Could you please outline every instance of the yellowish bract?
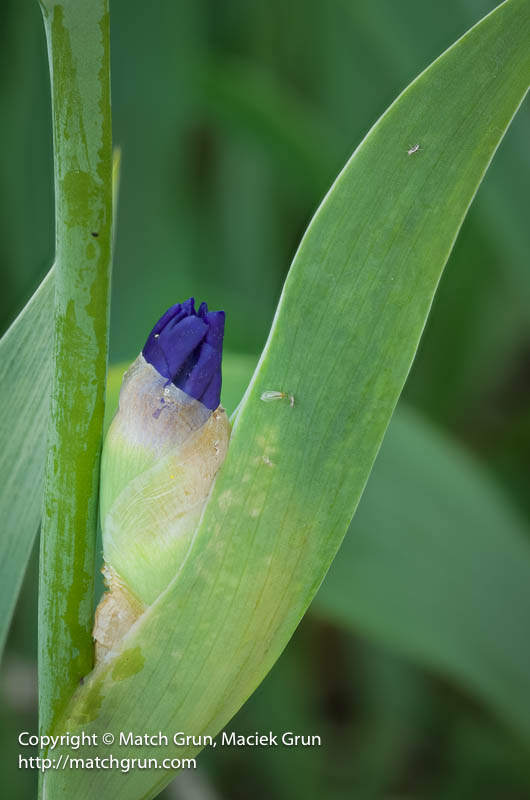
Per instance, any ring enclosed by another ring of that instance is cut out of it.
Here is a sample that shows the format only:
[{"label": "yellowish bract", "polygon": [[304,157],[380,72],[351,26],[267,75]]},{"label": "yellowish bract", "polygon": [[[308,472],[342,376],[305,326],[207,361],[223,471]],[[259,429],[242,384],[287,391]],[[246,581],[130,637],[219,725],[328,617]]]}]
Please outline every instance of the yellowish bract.
[{"label": "yellowish bract", "polygon": [[101,658],[119,640],[142,611],[154,601],[176,575],[186,556],[216,475],[225,458],[231,429],[223,407],[212,412],[201,403],[169,383],[140,355],[125,375],[120,394],[119,409],[110,427],[104,444],[101,473],[101,518],[105,566],[104,575],[109,590],[98,607],[94,632],[97,658]]}]

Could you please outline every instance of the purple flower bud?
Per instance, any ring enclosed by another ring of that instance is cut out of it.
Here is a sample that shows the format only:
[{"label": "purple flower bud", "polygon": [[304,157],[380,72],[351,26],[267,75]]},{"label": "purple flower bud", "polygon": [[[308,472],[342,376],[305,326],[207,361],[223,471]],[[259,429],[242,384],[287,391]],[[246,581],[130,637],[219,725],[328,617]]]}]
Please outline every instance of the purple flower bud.
[{"label": "purple flower bud", "polygon": [[152,330],[142,351],[144,358],[163,376],[184,392],[203,403],[209,410],[214,410],[219,406],[221,386],[221,365],[225,315],[224,311],[209,312],[206,303],[202,303],[196,312],[193,297],[181,304],[177,304],[168,309]]}]

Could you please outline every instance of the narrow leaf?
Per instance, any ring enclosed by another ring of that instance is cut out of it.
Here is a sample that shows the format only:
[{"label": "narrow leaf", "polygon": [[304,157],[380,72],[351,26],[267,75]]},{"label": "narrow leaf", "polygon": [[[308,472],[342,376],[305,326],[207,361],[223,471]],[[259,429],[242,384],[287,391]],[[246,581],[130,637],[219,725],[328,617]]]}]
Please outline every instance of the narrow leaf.
[{"label": "narrow leaf", "polygon": [[45,444],[50,396],[54,278],[52,269],[29,302],[0,341],[0,386],[2,414],[0,418],[0,444],[2,456],[0,484],[0,505],[3,523],[0,538],[0,656],[2,651],[20,587],[38,527],[42,509],[42,487],[45,458]]}]

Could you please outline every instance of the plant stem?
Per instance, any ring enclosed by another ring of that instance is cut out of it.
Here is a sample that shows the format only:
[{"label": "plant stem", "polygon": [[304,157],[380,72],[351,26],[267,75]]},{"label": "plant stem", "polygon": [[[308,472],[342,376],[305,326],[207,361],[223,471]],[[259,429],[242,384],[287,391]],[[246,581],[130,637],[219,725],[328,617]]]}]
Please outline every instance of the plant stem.
[{"label": "plant stem", "polygon": [[112,220],[112,146],[111,139],[109,21],[108,0],[41,0],[48,45],[53,113],[56,231],[54,378],[52,392],[41,543],[39,602],[39,705],[41,733],[50,733],[81,678],[91,670],[93,663],[92,625],[95,548],[99,471],[107,362]]}]

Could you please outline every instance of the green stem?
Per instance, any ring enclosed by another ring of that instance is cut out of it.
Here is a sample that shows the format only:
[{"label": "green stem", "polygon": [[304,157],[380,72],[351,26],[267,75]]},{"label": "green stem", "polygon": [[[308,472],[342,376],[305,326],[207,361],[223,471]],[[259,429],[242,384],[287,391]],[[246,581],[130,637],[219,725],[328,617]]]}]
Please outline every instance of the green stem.
[{"label": "green stem", "polygon": [[55,329],[54,368],[42,528],[39,599],[39,704],[41,733],[51,733],[64,706],[83,677],[91,670],[93,663],[92,625],[95,548],[100,453],[104,407],[104,391],[107,365],[112,213],[112,163],[108,0],[41,0],[48,45],[53,112],[56,222]]}]

